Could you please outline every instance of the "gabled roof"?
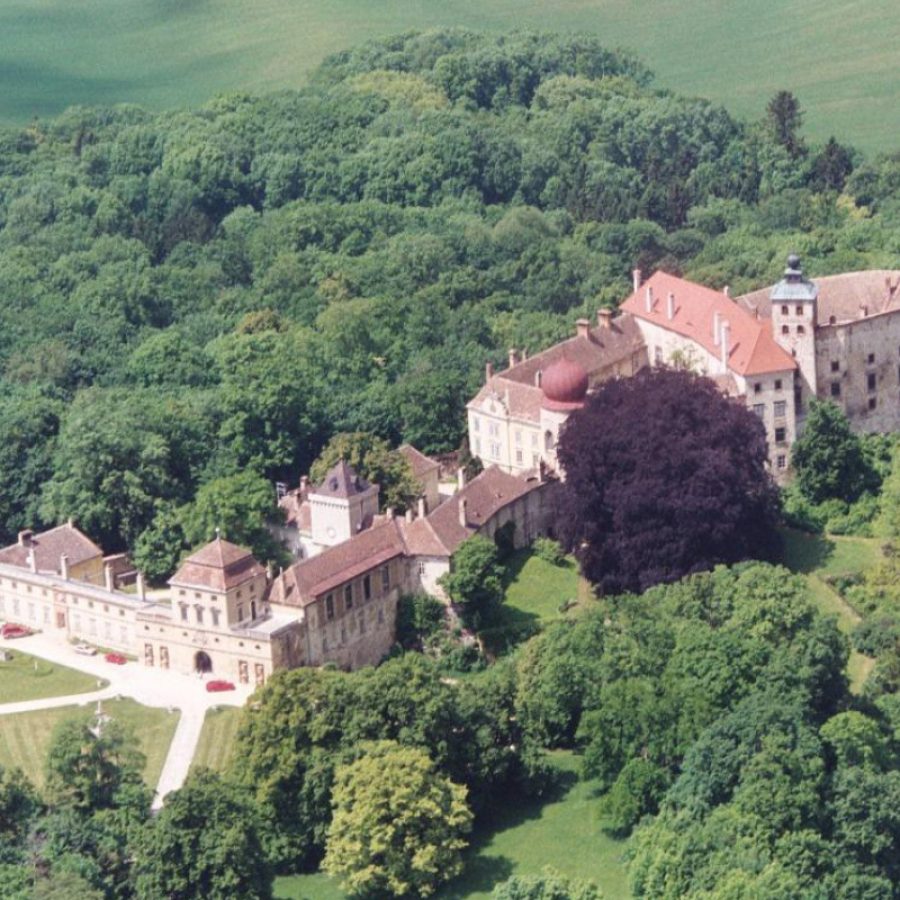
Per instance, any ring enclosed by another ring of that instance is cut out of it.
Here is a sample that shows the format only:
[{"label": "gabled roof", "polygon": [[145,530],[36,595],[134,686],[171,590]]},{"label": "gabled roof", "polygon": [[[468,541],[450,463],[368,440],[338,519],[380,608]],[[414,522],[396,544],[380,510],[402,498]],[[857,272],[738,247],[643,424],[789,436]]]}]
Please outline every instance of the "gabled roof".
[{"label": "gabled roof", "polygon": [[[655,272],[638,291],[631,294],[622,305],[621,309],[638,319],[646,321],[690,339],[714,356],[720,356],[721,350],[714,338],[715,313],[729,325],[728,369],[742,376],[794,370],[798,367],[791,355],[777,344],[772,336],[770,324],[759,320],[725,294],[663,272]],[[649,287],[654,301],[649,313],[646,308],[646,292]],[[674,294],[674,310],[672,318],[668,317],[668,296]]]},{"label": "gabled roof", "polygon": [[320,484],[315,487],[311,493],[333,497],[347,499],[365,492],[372,487],[367,481],[358,476],[353,468],[342,459],[328,472]]},{"label": "gabled roof", "polygon": [[288,526],[294,526],[302,533],[309,533],[311,525],[310,503],[299,488],[287,492],[279,501],[278,506],[284,513],[284,524]]},{"label": "gabled roof", "polygon": [[404,444],[398,447],[398,452],[402,454],[409,464],[414,476],[420,478],[432,471],[440,468],[440,463],[432,458],[427,456],[410,444]]},{"label": "gabled roof", "polygon": [[349,580],[395,557],[406,554],[406,549],[396,519],[388,519],[311,558],[299,561],[288,568],[274,580],[270,594],[270,603],[293,606],[306,606],[316,598]]},{"label": "gabled roof", "polygon": [[219,591],[229,590],[252,578],[265,573],[265,569],[252,555],[250,551],[221,538],[217,538],[186,558],[169,581],[170,585],[196,587]]},{"label": "gabled roof", "polygon": [[[866,270],[810,279],[818,289],[816,304],[818,325],[827,325],[832,317],[838,322],[852,321],[861,318],[861,307],[864,307],[868,316],[900,309],[900,270]],[[742,307],[752,313],[757,312],[766,319],[771,317],[771,287],[766,287],[741,296],[736,300]]]},{"label": "gabled roof", "polygon": [[0,562],[25,568],[30,567],[29,557],[33,550],[38,571],[51,572],[60,572],[60,558],[65,554],[71,567],[103,556],[102,549],[70,522],[36,534],[22,531],[20,541],[0,550]]},{"label": "gabled roof", "polygon": [[[542,482],[536,472],[532,475],[517,476],[506,473],[496,466],[492,466],[481,473],[443,503],[426,518],[439,544],[444,547],[447,555],[452,555],[464,540],[474,534],[502,509],[519,498],[542,486]],[[460,504],[464,498],[466,502],[466,527],[460,523]]]}]

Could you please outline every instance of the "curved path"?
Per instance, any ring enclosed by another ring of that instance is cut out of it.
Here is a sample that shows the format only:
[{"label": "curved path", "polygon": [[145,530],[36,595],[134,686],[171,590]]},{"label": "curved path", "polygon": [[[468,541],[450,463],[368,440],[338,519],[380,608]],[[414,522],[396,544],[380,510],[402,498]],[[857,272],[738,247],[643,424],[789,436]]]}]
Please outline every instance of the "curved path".
[{"label": "curved path", "polygon": [[130,661],[121,667],[107,663],[102,655],[84,656],[75,653],[74,647],[64,640],[43,634],[35,634],[14,642],[25,652],[58,664],[82,671],[109,682],[109,686],[93,692],[5,704],[0,704],[0,715],[93,703],[99,700],[120,697],[130,698],[145,706],[179,710],[180,716],[157,786],[153,807],[159,809],[167,793],[180,787],[187,775],[196,750],[206,713],[212,707],[226,705],[241,707],[253,691],[251,686],[239,686],[234,692],[208,693],[202,678],[149,667]]}]

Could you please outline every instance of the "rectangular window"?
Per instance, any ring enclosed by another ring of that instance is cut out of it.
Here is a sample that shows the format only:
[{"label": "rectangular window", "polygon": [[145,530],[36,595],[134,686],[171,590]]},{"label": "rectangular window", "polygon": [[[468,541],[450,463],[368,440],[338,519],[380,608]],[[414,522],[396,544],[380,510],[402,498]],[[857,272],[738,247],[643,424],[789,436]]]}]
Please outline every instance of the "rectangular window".
[{"label": "rectangular window", "polygon": [[532,466],[536,468],[540,465],[540,455],[537,453],[532,453]]},{"label": "rectangular window", "polygon": [[781,311],[782,315],[788,315],[789,313],[789,309],[787,305],[782,305],[781,307]]},{"label": "rectangular window", "polygon": [[832,360],[830,364],[831,368],[831,372],[840,372],[840,365],[839,361]]},{"label": "rectangular window", "polygon": [[198,624],[202,625],[204,621],[204,611],[202,607],[198,606],[195,607],[196,619]]},{"label": "rectangular window", "polygon": [[476,433],[480,431],[480,420],[478,416],[473,416],[473,429]]},{"label": "rectangular window", "polygon": [[490,449],[491,457],[495,459],[500,459],[500,444],[496,442],[491,442]]},{"label": "rectangular window", "polygon": [[538,436],[537,432],[531,432],[531,446],[534,448],[538,446]]},{"label": "rectangular window", "polygon": [[180,606],[181,621],[188,621],[188,608],[187,604],[182,603]]},{"label": "rectangular window", "polygon": [[777,456],[777,468],[782,469],[786,468],[786,455],[781,454]]},{"label": "rectangular window", "polygon": [[218,627],[220,619],[220,611],[217,609],[211,609],[212,622],[214,627]]},{"label": "rectangular window", "polygon": [[786,401],[776,401],[774,404],[774,414],[776,418],[781,418],[785,417],[786,413]]},{"label": "rectangular window", "polygon": [[244,614],[243,606],[239,604],[236,610],[237,615],[237,619],[239,622],[243,620]]},{"label": "rectangular window", "polygon": [[480,456],[481,452],[481,442],[480,438],[476,437],[475,440],[475,449],[476,455]]},{"label": "rectangular window", "polygon": [[366,575],[363,580],[363,584],[364,598],[366,601],[370,600],[372,595],[371,588],[371,579],[369,575]]},{"label": "rectangular window", "polygon": [[389,566],[385,565],[381,571],[381,580],[382,592],[387,592],[390,587],[390,573]]},{"label": "rectangular window", "polygon": [[832,397],[839,398],[841,395],[841,386],[840,382],[835,381],[831,382],[830,391]]},{"label": "rectangular window", "polygon": [[523,462],[523,451],[520,449],[516,449],[515,454],[516,463],[521,465]]},{"label": "rectangular window", "polygon": [[417,571],[420,578],[424,576],[426,567],[425,562],[420,560],[417,566]]},{"label": "rectangular window", "polygon": [[762,389],[762,383],[758,382],[757,382],[755,383],[754,384],[754,393],[761,393]]},{"label": "rectangular window", "polygon": [[518,447],[522,444],[522,431],[517,429],[515,432],[515,442]]},{"label": "rectangular window", "polygon": [[796,315],[803,315],[803,309],[802,305],[796,305],[795,307],[795,311]]},{"label": "rectangular window", "polygon": [[873,353],[869,353],[867,359],[867,364],[872,365],[876,364],[875,363],[875,354]]},{"label": "rectangular window", "polygon": [[353,605],[353,593],[352,584],[346,584],[344,591],[344,601],[346,610],[352,609]]},{"label": "rectangular window", "polygon": [[334,618],[334,602],[332,594],[328,594],[325,599],[326,616],[329,621]]},{"label": "rectangular window", "polygon": [[778,443],[783,443],[786,439],[786,429],[783,427],[779,427],[775,429],[775,441]]},{"label": "rectangular window", "polygon": [[782,380],[780,379],[775,379],[774,384],[774,388],[777,392],[782,390]]},{"label": "rectangular window", "polygon": [[493,422],[489,422],[489,432],[490,436],[495,437],[499,436],[499,423]]},{"label": "rectangular window", "polygon": [[654,361],[657,366],[662,365],[663,359],[663,355],[662,350],[659,346],[654,349]]},{"label": "rectangular window", "polygon": [[765,404],[753,404],[753,411],[759,418],[763,419],[765,416]]},{"label": "rectangular window", "polygon": [[868,397],[868,410],[874,410],[877,404],[876,397]]},{"label": "rectangular window", "polygon": [[877,377],[875,373],[869,373],[867,376],[867,387],[868,391],[875,391],[877,386]]}]

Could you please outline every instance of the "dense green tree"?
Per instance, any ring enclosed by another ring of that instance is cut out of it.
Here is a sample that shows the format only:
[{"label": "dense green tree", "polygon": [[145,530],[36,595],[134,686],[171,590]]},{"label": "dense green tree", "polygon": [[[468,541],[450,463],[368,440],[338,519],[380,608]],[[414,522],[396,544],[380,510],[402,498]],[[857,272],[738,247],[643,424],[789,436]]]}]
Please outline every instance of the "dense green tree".
[{"label": "dense green tree", "polygon": [[493,900],[602,900],[604,895],[597,885],[589,881],[581,881],[565,877],[549,869],[540,875],[530,876],[513,876],[495,887],[491,895]]},{"label": "dense green tree", "polygon": [[477,628],[486,614],[503,599],[502,572],[495,543],[479,535],[474,535],[463,542],[452,556],[450,571],[441,577],[441,583],[453,602],[460,605],[464,621]]},{"label": "dense green tree", "polygon": [[376,894],[430,896],[440,884],[462,871],[461,853],[473,818],[466,804],[466,790],[440,774],[424,751],[385,741],[361,745],[359,758],[337,769],[333,796],[334,816],[328,831],[327,846],[323,867],[326,872],[341,879],[343,887],[353,896],[370,896]]},{"label": "dense green tree", "polygon": [[767,123],[775,141],[783,146],[793,158],[802,155],[805,149],[800,133],[803,116],[800,105],[797,99],[789,90],[779,90],[770,100],[767,106]]},{"label": "dense green tree", "polygon": [[860,438],[851,431],[848,420],[842,410],[833,403],[811,401],[804,431],[792,448],[792,463],[796,473],[798,489],[814,504],[830,499],[838,499],[852,502],[868,489],[876,489],[880,481],[865,456]]},{"label": "dense green tree", "polygon": [[208,771],[202,770],[189,776],[183,787],[167,796],[165,805],[158,815],[148,823],[134,844],[135,894],[136,900],[158,900],[162,897],[184,900],[228,900],[237,896],[249,900],[269,900],[272,896],[273,875],[263,849],[257,811],[247,791]]}]

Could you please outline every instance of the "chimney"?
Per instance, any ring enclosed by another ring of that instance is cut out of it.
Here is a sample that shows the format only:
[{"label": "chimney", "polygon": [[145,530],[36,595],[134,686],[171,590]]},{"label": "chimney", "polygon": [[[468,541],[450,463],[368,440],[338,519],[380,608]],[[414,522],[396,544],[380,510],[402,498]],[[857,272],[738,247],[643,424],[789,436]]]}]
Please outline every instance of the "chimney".
[{"label": "chimney", "polygon": [[612,315],[612,310],[605,308],[597,310],[597,323],[600,328],[607,330],[611,329]]},{"label": "chimney", "polygon": [[487,362],[485,365],[485,381],[488,382],[492,378],[494,373],[493,366],[491,362]]},{"label": "chimney", "polygon": [[720,333],[720,313],[715,310],[713,320],[713,331],[714,345],[717,346],[719,345]]},{"label": "chimney", "polygon": [[527,350],[528,349],[524,348],[520,351],[520,355],[521,361],[523,361],[527,360],[528,356],[527,355]]},{"label": "chimney", "polygon": [[466,479],[465,470],[462,466],[457,469],[457,478],[458,490],[462,490],[466,485]]},{"label": "chimney", "polygon": [[69,558],[67,554],[62,554],[60,557],[60,569],[61,575],[64,580],[69,580]]},{"label": "chimney", "polygon": [[405,513],[405,521],[408,523],[412,523],[413,519],[413,510],[410,508],[408,508]]},{"label": "chimney", "polygon": [[459,512],[459,523],[461,527],[466,528],[467,526],[467,501],[464,497],[459,500],[458,514]]},{"label": "chimney", "polygon": [[70,516],[67,520],[67,525],[70,529],[75,527],[75,523],[73,518],[71,517]]},{"label": "chimney", "polygon": [[146,601],[146,590],[144,576],[142,572],[138,572],[136,578],[136,585],[138,597],[142,601]]},{"label": "chimney", "polygon": [[670,321],[674,318],[675,306],[675,296],[673,292],[669,292],[667,296],[667,317]]},{"label": "chimney", "polygon": [[419,497],[418,499],[417,510],[418,518],[425,518],[426,514],[426,503],[424,497]]},{"label": "chimney", "polygon": [[301,499],[305,498],[308,491],[309,483],[309,479],[307,475],[300,476],[299,486]]},{"label": "chimney", "polygon": [[727,373],[729,353],[729,338],[730,326],[727,320],[723,320],[721,324],[721,357],[723,369]]},{"label": "chimney", "polygon": [[723,289],[723,291],[724,295],[730,299],[731,295],[730,294],[730,287],[729,285],[725,285]]},{"label": "chimney", "polygon": [[108,592],[113,592],[115,588],[113,572],[112,567],[110,563],[105,563],[104,566],[105,587]]},{"label": "chimney", "polygon": [[395,511],[394,507],[386,507],[385,514],[388,520],[393,520],[395,517]]},{"label": "chimney", "polygon": [[514,348],[510,348],[508,352],[508,365],[510,369],[519,363],[519,358],[518,351]]},{"label": "chimney", "polygon": [[653,292],[652,287],[648,286],[647,285],[645,295],[645,309],[647,313],[652,312],[653,306]]},{"label": "chimney", "polygon": [[576,335],[577,337],[589,339],[590,335],[590,321],[586,318],[579,318],[576,322]]},{"label": "chimney", "polygon": [[32,546],[33,540],[33,530],[29,529],[18,531],[18,544],[23,547],[28,547]]},{"label": "chimney", "polygon": [[30,570],[34,573],[37,573],[37,563],[35,553],[33,547],[29,547],[28,560]]},{"label": "chimney", "polygon": [[535,386],[539,388],[542,386],[542,370],[539,369],[535,372],[534,381]]},{"label": "chimney", "polygon": [[640,268],[635,268],[632,273],[633,281],[633,289],[635,293],[640,289],[642,282],[642,274]]}]

